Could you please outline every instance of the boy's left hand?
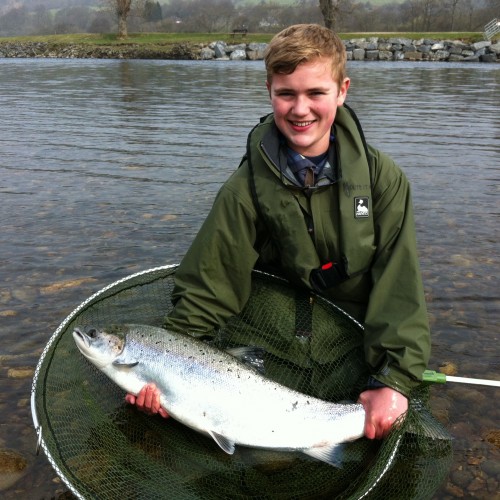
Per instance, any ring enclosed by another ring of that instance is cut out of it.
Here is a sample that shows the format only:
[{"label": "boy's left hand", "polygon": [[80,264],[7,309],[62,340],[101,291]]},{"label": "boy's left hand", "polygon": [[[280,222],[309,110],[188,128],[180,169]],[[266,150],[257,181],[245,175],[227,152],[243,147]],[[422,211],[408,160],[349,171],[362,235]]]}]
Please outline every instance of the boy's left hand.
[{"label": "boy's left hand", "polygon": [[136,406],[141,411],[149,415],[154,415],[158,414],[164,418],[168,418],[169,416],[168,412],[161,406],[160,399],[160,391],[152,382],[143,387],[137,396],[130,394],[126,395],[125,399],[128,403]]},{"label": "boy's left hand", "polygon": [[380,439],[387,436],[394,423],[408,408],[408,399],[400,393],[389,387],[370,389],[361,393],[358,400],[364,407],[366,413],[364,434],[369,439]]}]

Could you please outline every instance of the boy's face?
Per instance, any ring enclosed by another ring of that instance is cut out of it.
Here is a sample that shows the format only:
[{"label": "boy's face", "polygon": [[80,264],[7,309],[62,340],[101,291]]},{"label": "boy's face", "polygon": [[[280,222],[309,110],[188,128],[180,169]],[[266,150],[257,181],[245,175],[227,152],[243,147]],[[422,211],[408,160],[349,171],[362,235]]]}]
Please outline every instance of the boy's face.
[{"label": "boy's face", "polygon": [[347,77],[339,87],[332,74],[330,59],[318,58],[312,61],[301,63],[292,74],[274,74],[271,82],[266,82],[270,96],[276,125],[286,138],[288,146],[297,152],[305,156],[315,156],[323,154],[329,148],[331,126],[335,118],[337,107],[342,105],[345,100],[350,81]]}]

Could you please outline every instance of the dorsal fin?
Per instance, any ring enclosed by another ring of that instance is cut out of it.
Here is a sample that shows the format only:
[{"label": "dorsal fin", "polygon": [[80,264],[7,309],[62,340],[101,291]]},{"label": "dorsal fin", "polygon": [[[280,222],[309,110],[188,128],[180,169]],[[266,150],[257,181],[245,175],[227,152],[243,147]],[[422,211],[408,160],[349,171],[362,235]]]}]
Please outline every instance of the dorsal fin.
[{"label": "dorsal fin", "polygon": [[237,347],[226,349],[227,353],[235,357],[245,364],[246,364],[252,367],[262,374],[266,373],[265,372],[264,361],[264,355],[265,351],[263,348],[255,346],[240,346],[242,347]]}]

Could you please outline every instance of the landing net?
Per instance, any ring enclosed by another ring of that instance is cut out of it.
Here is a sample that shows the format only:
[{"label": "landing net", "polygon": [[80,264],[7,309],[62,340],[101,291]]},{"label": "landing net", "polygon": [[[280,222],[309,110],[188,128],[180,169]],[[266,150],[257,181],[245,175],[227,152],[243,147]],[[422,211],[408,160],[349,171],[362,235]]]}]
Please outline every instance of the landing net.
[{"label": "landing net", "polygon": [[[172,307],[170,300],[176,266],[165,266],[129,276],[106,287],[85,301],[65,319],[49,340],[36,369],[31,396],[32,415],[41,447],[57,473],[74,495],[80,498],[113,499],[323,499],[413,499],[430,498],[446,476],[451,462],[451,445],[449,435],[431,415],[427,407],[427,389],[423,387],[413,392],[407,417],[384,441],[372,441],[362,438],[345,446],[341,468],[336,468],[299,453],[262,450],[238,447],[234,455],[227,455],[210,439],[171,419],[147,416],[124,402],[124,393],[80,354],[71,335],[76,325],[102,326],[119,323],[135,323],[161,326],[165,315]],[[290,286],[287,282],[268,274],[254,271],[252,294],[243,312],[215,334],[215,342],[222,348],[238,345],[254,345],[264,348],[265,375],[276,381],[310,395],[333,401],[356,400],[367,379],[362,347],[363,327],[351,317],[326,299]]]}]

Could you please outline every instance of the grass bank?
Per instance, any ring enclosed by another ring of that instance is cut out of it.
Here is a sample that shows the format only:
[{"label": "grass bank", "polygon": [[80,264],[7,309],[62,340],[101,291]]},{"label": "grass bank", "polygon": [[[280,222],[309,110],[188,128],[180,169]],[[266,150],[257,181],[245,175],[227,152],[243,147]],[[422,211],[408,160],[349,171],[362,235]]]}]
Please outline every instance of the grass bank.
[{"label": "grass bank", "polygon": [[[229,43],[251,42],[264,43],[269,42],[273,35],[269,34],[250,33],[245,36],[233,36],[227,33],[132,33],[125,39],[118,39],[116,34],[76,34],[54,35],[11,37],[0,37],[0,42],[43,42],[53,44],[96,45],[103,45],[107,46],[132,44],[147,45],[196,44],[209,43],[216,40],[220,40]],[[358,33],[340,33],[339,36],[344,39],[375,37],[386,38],[405,38],[416,40],[424,38],[440,40],[460,40],[471,43],[483,40],[483,34],[479,32],[437,32],[421,33],[399,32],[382,33],[360,32]]]}]

